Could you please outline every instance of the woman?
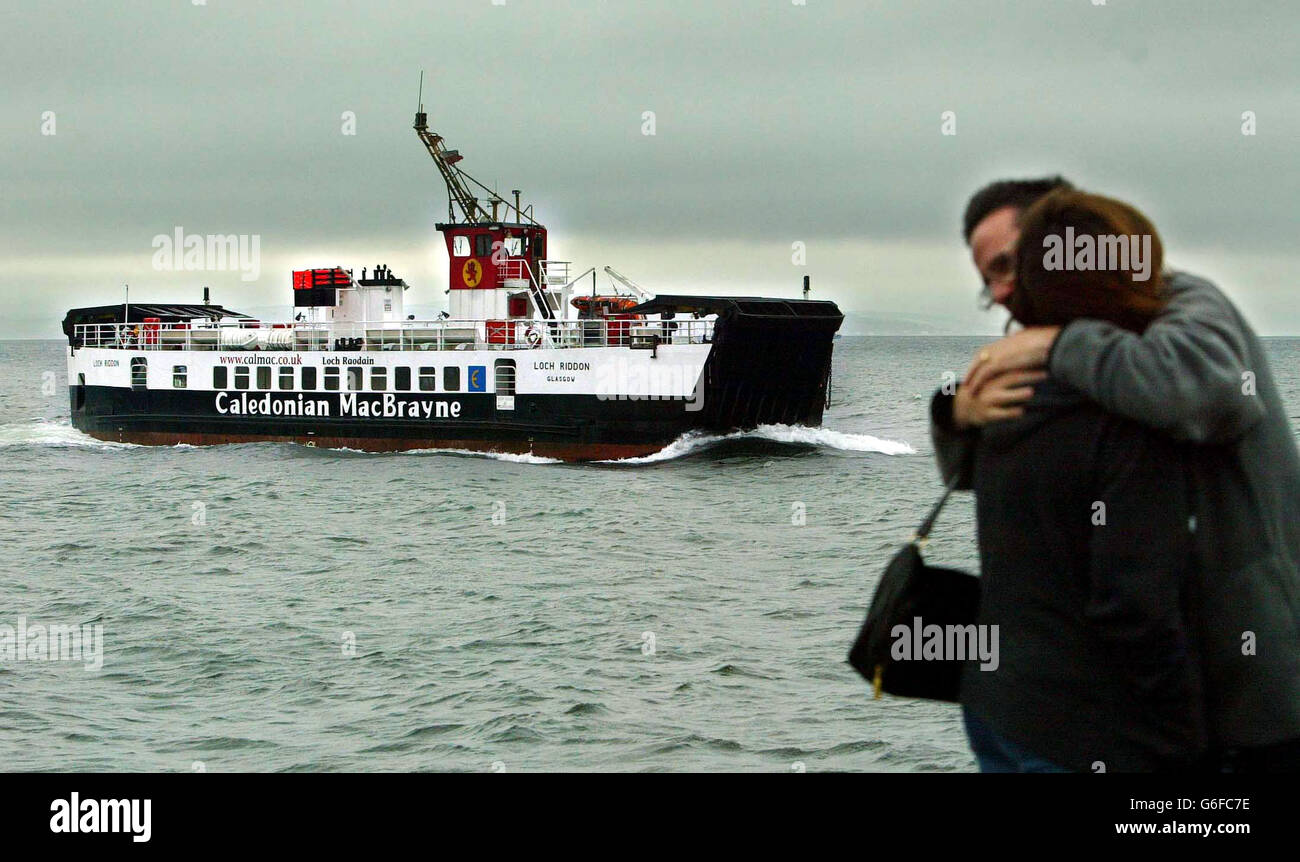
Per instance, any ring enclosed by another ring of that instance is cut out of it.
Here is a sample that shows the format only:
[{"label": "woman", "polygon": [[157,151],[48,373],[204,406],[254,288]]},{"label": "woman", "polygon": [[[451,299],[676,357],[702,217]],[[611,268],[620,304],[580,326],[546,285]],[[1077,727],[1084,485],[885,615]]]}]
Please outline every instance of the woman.
[{"label": "woman", "polygon": [[[1198,765],[1205,752],[1206,735],[1198,655],[1186,621],[1192,522],[1183,452],[1178,443],[1105,411],[1064,386],[1049,380],[1038,384],[1022,418],[987,426],[980,436],[973,473],[982,576],[979,624],[998,627],[1001,654],[995,671],[965,670],[961,698],[970,743],[984,771],[1147,771],[1188,769]],[[1140,334],[1163,306],[1162,248],[1154,227],[1140,212],[1121,202],[1064,188],[1047,196],[1023,213],[1016,257],[1016,289],[1006,304],[1021,325],[1062,325],[1083,317],[1108,321]]]}]

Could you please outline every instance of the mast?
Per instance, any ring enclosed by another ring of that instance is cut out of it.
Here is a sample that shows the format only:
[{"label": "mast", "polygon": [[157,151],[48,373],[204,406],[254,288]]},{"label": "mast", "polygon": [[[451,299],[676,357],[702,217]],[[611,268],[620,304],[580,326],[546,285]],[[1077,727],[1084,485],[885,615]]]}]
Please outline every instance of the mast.
[{"label": "mast", "polygon": [[[533,206],[523,208],[519,190],[512,190],[514,204],[461,169],[462,154],[447,148],[443,137],[430,129],[422,99],[423,71],[413,127],[442,176],[448,192],[448,222],[434,225],[444,236],[448,250],[449,313],[464,319],[500,320],[515,317],[509,310],[507,290],[526,289],[542,319],[554,321],[557,316],[544,285],[547,279],[544,256],[547,247],[545,227],[532,216]],[[513,239],[517,243],[511,252],[507,244]]]},{"label": "mast", "polygon": [[[421,72],[417,111],[413,127],[435,163],[447,187],[448,193],[449,221],[469,223],[492,223],[496,221],[495,213],[501,205],[509,211],[513,208],[516,222],[538,224],[531,214],[531,206],[526,210],[521,209],[518,190],[514,192],[515,200],[514,206],[456,165],[464,158],[458,151],[446,149],[444,138],[428,128],[427,115],[422,104],[422,90],[423,72]],[[489,212],[472,192],[471,185],[484,191],[493,208],[493,214]],[[461,219],[457,218],[456,211],[459,207]]]},{"label": "mast", "polygon": [[[420,72],[420,98],[416,109],[414,129],[427,150],[447,186],[447,221],[463,221],[469,224],[488,224],[498,220],[478,200],[470,186],[475,186],[484,191],[495,212],[500,207],[515,211],[515,222],[537,225],[537,221],[530,215],[531,207],[526,211],[520,209],[519,192],[515,191],[515,205],[511,203],[455,165],[463,158],[457,150],[448,150],[443,136],[429,129],[429,114],[424,112],[424,73]],[[461,218],[456,218],[456,210],[459,206]]]}]

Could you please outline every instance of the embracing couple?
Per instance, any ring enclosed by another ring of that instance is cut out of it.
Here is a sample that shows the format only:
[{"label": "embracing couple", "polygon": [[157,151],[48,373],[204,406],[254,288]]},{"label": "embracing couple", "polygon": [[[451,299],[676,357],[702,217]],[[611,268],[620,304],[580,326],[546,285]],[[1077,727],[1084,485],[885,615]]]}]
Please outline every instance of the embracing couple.
[{"label": "embracing couple", "polygon": [[960,696],[968,739],[982,771],[1300,771],[1300,455],[1260,341],[1227,297],[1203,278],[1165,269],[1158,231],[1139,210],[1121,201],[1083,192],[1058,178],[991,183],[969,200],[963,230],[990,302],[1005,306],[1020,329],[979,351],[959,386],[940,389],[931,406],[932,436],[942,475],[975,492],[982,588],[978,624],[999,627],[1001,653],[996,670],[965,669]]}]

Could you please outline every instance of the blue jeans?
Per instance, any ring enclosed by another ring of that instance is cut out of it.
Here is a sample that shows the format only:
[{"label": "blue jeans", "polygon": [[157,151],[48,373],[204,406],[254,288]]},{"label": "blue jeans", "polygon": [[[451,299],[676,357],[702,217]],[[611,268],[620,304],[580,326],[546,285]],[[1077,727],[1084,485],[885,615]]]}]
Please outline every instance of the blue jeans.
[{"label": "blue jeans", "polygon": [[988,773],[1061,773],[1070,771],[1029,752],[998,734],[979,716],[963,706],[962,711],[967,737],[981,772]]}]

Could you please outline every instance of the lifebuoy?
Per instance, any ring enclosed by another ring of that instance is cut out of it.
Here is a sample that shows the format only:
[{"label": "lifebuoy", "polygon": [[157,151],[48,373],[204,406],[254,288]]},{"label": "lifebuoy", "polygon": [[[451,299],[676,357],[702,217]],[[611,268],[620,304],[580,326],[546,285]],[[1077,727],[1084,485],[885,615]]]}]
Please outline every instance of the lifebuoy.
[{"label": "lifebuoy", "polygon": [[543,339],[542,333],[536,328],[529,326],[525,332],[525,339],[531,348],[537,348],[541,346]]}]

